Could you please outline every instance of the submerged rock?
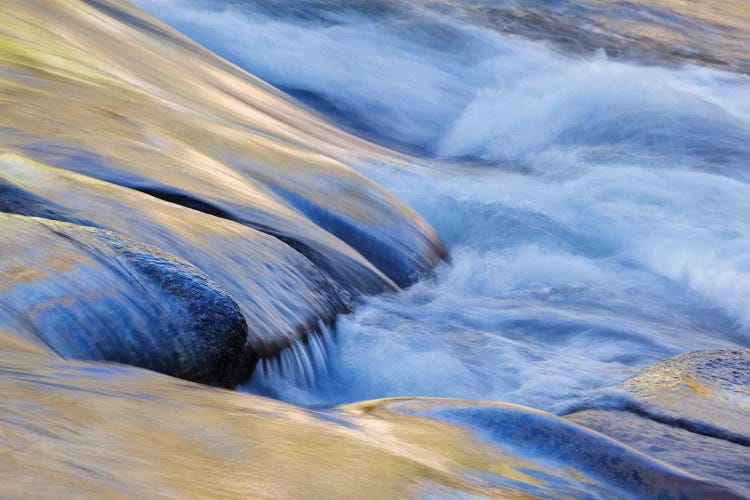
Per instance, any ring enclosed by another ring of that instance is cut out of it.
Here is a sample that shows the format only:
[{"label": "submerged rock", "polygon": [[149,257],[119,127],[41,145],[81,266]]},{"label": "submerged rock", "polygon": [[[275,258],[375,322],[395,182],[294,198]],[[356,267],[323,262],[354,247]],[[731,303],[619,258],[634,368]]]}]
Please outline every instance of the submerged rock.
[{"label": "submerged rock", "polygon": [[126,363],[194,381],[232,386],[243,373],[241,362],[246,350],[247,324],[237,303],[220,287],[192,264],[149,245],[140,243],[118,233],[37,218],[0,214],[0,226],[3,237],[0,242],[0,327],[47,346],[62,357]]},{"label": "submerged rock", "polygon": [[[521,469],[527,476],[526,482],[535,486],[525,488],[525,492],[544,497],[577,497],[590,496],[608,498],[742,498],[727,486],[692,475],[630,448],[608,437],[549,413],[511,404],[444,399],[418,398],[396,398],[345,406],[350,411],[360,411],[382,418],[395,418],[399,414],[438,420],[467,427],[477,437],[498,447],[506,454],[527,460],[527,464]],[[554,469],[556,478],[544,473]]]},{"label": "submerged rock", "polygon": [[673,357],[648,367],[635,377],[624,382],[623,386],[632,396],[632,402],[622,409],[587,409],[567,415],[567,419],[601,432],[660,459],[694,473],[728,485],[745,495],[750,496],[750,362],[750,349],[724,349],[691,352]]},{"label": "submerged rock", "polygon": [[[484,418],[469,430],[428,412],[432,410],[471,407],[472,403],[426,401],[365,403],[338,410],[307,410],[267,398],[197,385],[130,367],[57,360],[53,357],[5,351],[0,342],[0,434],[11,453],[0,453],[0,480],[5,494],[15,497],[103,497],[122,496],[171,497],[378,498],[467,497],[510,498],[530,496],[549,498],[633,498],[640,490],[624,489],[590,472],[574,459],[563,465],[545,452],[544,433],[521,448],[488,440],[482,432]],[[695,486],[683,498],[725,493],[619,445],[622,461],[617,470],[624,474],[646,466],[656,468],[648,477],[672,478],[679,482],[668,490],[676,495],[686,483]],[[531,419],[531,425],[548,420],[552,429],[573,428],[596,443],[611,440],[543,413]],[[524,415],[539,413],[521,407],[503,408],[499,404],[497,416],[512,426]],[[599,465],[600,469],[616,466],[610,462]]]},{"label": "submerged rock", "polygon": [[592,410],[579,411],[565,418],[571,421],[589,428],[615,439],[654,458],[680,468],[699,477],[709,478],[716,483],[724,484],[746,497],[750,497],[750,452],[746,446],[723,440],[694,433],[682,428],[661,423],[627,411],[611,410]]},{"label": "submerged rock", "polygon": [[737,443],[750,448],[750,359],[750,349],[723,349],[696,351],[676,356],[655,364],[645,369],[637,376],[626,381],[623,385],[637,400],[633,410],[650,418],[698,433]]}]

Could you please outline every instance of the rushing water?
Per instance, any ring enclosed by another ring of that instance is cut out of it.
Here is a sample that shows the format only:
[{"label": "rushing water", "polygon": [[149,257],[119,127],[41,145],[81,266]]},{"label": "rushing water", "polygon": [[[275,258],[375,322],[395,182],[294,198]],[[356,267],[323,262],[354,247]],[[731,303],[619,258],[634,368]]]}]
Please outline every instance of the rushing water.
[{"label": "rushing water", "polygon": [[9,0],[0,13],[0,484],[10,496],[393,497],[737,498],[750,495],[750,348],[750,279],[750,10],[744,0],[561,0],[552,2],[531,0],[135,0],[137,4],[237,65],[229,63],[122,0]]},{"label": "rushing water", "polygon": [[[362,161],[358,168],[412,206],[434,226],[452,253],[452,263],[441,266],[434,277],[402,293],[367,299],[352,316],[341,318],[332,351],[312,356],[329,366],[312,370],[316,377],[274,367],[259,371],[250,387],[300,403],[334,403],[386,396],[427,395],[510,401],[558,412],[608,396],[620,382],[654,361],[701,347],[750,346],[750,76],[685,61],[641,64],[636,55],[614,57],[592,45],[571,53],[565,44],[530,40],[479,23],[456,7],[407,8],[400,2],[355,3],[342,9],[326,2],[225,2],[140,0],[140,4],[210,48],[310,104],[343,125],[374,140],[415,154],[410,170]],[[685,30],[701,21],[659,5],[647,8],[667,14]],[[632,3],[621,15],[642,20],[646,6]],[[652,28],[668,22],[657,16],[647,21]],[[592,10],[598,3],[579,3]],[[552,6],[544,14],[556,18]]]}]

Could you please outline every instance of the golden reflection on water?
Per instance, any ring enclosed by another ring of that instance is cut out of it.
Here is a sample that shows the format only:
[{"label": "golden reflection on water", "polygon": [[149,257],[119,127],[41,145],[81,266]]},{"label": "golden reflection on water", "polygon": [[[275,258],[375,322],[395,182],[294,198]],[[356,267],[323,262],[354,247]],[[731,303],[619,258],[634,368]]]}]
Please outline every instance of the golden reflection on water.
[{"label": "golden reflection on water", "polygon": [[744,0],[703,0],[699,1],[693,0],[639,0],[639,3],[656,6],[669,9],[677,13],[697,19],[731,27],[746,32],[750,29],[750,4]]},{"label": "golden reflection on water", "polygon": [[467,430],[429,419],[396,414],[332,414],[331,420],[280,402],[246,394],[204,387],[164,376],[125,367],[69,362],[7,350],[6,335],[0,337],[0,452],[0,484],[8,497],[92,496],[97,497],[146,496],[333,498],[369,498],[400,497],[439,488],[497,496],[520,495],[514,491],[478,481],[469,472],[481,470],[509,479],[539,485],[540,481],[518,470],[539,467],[476,440]]},{"label": "golden reflection on water", "polygon": [[[668,10],[688,20],[701,26],[699,33],[703,39],[705,56],[709,56],[708,63],[716,63],[715,56],[723,58],[721,66],[727,65],[731,67],[738,61],[744,61],[742,66],[747,72],[748,52],[750,48],[750,3],[744,0],[639,0],[634,3]],[[624,33],[637,37],[646,37],[660,43],[666,50],[670,47],[679,48],[681,43],[696,42],[696,31],[682,32],[660,26],[655,22],[640,22],[633,20],[622,20],[619,25]],[[602,3],[615,3],[619,0],[598,0]]]},{"label": "golden reflection on water", "polygon": [[271,228],[308,246],[366,269],[387,288],[396,287],[351,246],[311,221],[273,191],[278,187],[378,233],[381,228],[402,230],[394,244],[402,244],[404,254],[427,255],[433,252],[419,247],[437,239],[433,230],[410,209],[341,161],[353,157],[397,156],[339,130],[264,83],[206,51],[183,36],[119,0],[109,4],[133,15],[134,22],[124,22],[80,1],[11,0],[0,14],[0,80],[9,84],[0,84],[0,144],[4,149],[116,183],[155,184],[212,203],[232,204],[249,224]]},{"label": "golden reflection on water", "polygon": [[750,72],[750,3],[742,0],[581,0],[566,2],[539,2],[533,1],[493,2],[488,0],[473,2],[458,0],[420,0],[440,11],[447,6],[474,22],[501,31],[520,35],[527,38],[546,41],[575,53],[583,52],[588,58],[595,49],[602,49],[613,58],[622,58],[640,63],[676,64],[699,64],[745,73]]}]

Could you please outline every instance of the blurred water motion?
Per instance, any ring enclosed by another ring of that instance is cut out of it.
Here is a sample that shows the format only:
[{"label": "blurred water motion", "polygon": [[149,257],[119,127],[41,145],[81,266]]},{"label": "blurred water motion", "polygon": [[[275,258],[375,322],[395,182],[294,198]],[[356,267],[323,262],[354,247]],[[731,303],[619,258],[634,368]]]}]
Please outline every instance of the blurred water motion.
[{"label": "blurred water motion", "polygon": [[[66,362],[36,355],[4,350],[0,351],[2,429],[4,453],[0,454],[3,494],[11,496],[115,496],[278,497],[377,498],[410,495],[524,496],[523,491],[543,496],[621,496],[620,484],[603,482],[601,472],[570,464],[562,469],[552,459],[534,456],[533,443],[525,450],[478,440],[463,427],[399,411],[400,402],[390,411],[388,402],[357,405],[341,413],[305,411],[291,405],[251,395],[203,387],[145,371],[111,365]],[[723,490],[704,484],[679,471],[658,466],[640,487],[679,493],[681,482],[692,489],[683,492],[690,495]],[[650,460],[622,447],[619,468],[637,470]],[[574,428],[550,415],[535,414],[521,408],[504,410],[546,419],[554,426],[571,428],[579,435],[586,435],[584,428]],[[472,403],[415,401],[418,407],[471,408]],[[593,433],[588,439],[601,440],[603,453],[613,445]]]},{"label": "blurred water motion", "polygon": [[[734,498],[750,495],[748,421],[750,301],[750,80],[747,75],[750,10],[741,1],[529,1],[136,0],[161,22],[122,0],[2,0],[0,21],[0,497],[399,497]],[[116,361],[214,385],[241,386],[234,393],[110,362]]]},{"label": "blurred water motion", "polygon": [[[433,230],[405,205],[337,159],[361,150],[381,154],[378,149],[339,131],[263,83],[223,61],[123,3],[87,2],[62,5],[39,2],[12,2],[2,14],[2,146],[18,155],[3,157],[4,210],[114,230],[192,261],[235,296],[250,324],[249,357],[271,357],[332,321],[358,295],[394,290],[414,282],[446,254]],[[65,170],[56,170],[28,160],[28,156]],[[159,203],[154,197],[173,203]]]}]

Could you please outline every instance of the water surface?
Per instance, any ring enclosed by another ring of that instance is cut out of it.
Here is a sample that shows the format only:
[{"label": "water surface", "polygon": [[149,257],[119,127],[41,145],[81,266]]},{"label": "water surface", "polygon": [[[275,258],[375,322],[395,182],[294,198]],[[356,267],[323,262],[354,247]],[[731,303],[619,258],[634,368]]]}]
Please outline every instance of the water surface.
[{"label": "water surface", "polygon": [[[434,277],[402,293],[367,300],[339,325],[331,366],[314,383],[294,381],[287,385],[274,376],[253,385],[293,401],[335,403],[382,396],[427,395],[510,401],[557,412],[616,393],[616,385],[650,363],[697,348],[750,345],[750,187],[750,82],[741,50],[748,41],[747,10],[740,2],[693,6],[667,2],[419,2],[370,2],[339,5],[328,2],[164,2],[143,0],[138,3],[236,63],[294,95],[342,125],[373,140],[413,154],[409,169],[363,158],[356,166],[411,205],[434,226],[451,251],[453,263],[440,266]],[[722,61],[710,61],[681,41],[692,38]]]}]

